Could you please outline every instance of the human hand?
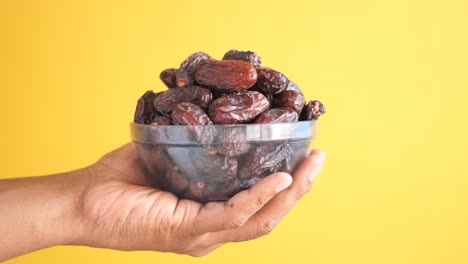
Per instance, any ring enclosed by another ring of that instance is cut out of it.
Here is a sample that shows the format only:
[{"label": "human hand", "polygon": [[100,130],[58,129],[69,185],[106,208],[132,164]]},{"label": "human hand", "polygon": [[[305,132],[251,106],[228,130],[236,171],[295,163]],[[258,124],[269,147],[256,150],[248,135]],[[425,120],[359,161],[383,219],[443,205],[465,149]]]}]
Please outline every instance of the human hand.
[{"label": "human hand", "polygon": [[74,215],[79,219],[79,233],[71,244],[76,244],[125,250],[151,250],[199,256],[204,256],[225,243],[252,240],[270,233],[303,196],[309,191],[315,178],[322,169],[326,155],[321,151],[313,151],[296,172],[293,178],[287,173],[276,173],[267,177],[248,190],[242,191],[226,202],[213,202],[202,204],[189,200],[179,199],[171,193],[150,187],[144,176],[143,167],[137,156],[135,145],[131,143],[106,155],[88,170],[92,179],[83,190],[79,197]]}]

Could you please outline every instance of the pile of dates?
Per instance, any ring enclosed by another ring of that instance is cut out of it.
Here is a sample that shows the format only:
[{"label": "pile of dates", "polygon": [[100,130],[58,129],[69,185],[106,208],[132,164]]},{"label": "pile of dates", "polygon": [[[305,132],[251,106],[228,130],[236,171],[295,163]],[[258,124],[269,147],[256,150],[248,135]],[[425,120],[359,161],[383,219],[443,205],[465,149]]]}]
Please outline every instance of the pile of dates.
[{"label": "pile of dates", "polygon": [[[200,126],[242,124],[251,123],[264,124],[315,120],[325,113],[325,106],[319,100],[312,100],[307,103],[300,88],[282,73],[266,66],[261,66],[262,61],[257,52],[230,50],[219,60],[211,58],[207,53],[199,52],[193,54],[183,61],[178,69],[170,68],[161,72],[160,79],[170,89],[157,93],[148,90],[138,101],[134,117],[134,123],[155,126],[182,125],[187,126]],[[304,158],[308,142],[300,141],[257,143],[247,142],[242,130],[229,129],[229,133],[217,136],[218,144],[200,147],[187,147],[136,143],[150,175],[154,176],[155,185],[172,192],[180,197],[202,202],[226,200],[241,190],[247,189],[263,178],[275,172],[284,171],[292,174],[297,166]]]}]

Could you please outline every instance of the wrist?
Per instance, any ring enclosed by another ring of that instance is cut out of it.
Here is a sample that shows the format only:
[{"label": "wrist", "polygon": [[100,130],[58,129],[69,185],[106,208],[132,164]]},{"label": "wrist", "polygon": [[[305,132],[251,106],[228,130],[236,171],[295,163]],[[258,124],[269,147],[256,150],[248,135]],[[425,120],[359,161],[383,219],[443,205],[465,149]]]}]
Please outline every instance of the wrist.
[{"label": "wrist", "polygon": [[65,245],[72,244],[82,233],[81,216],[78,209],[80,200],[88,185],[89,177],[88,168],[84,168],[78,170],[51,176],[44,177],[41,189],[48,192],[44,196],[44,210],[48,210],[40,213],[39,221],[35,222],[34,230],[37,230],[38,235],[48,239],[48,246]]},{"label": "wrist", "polygon": [[61,219],[60,224],[66,232],[62,236],[58,238],[59,245],[84,245],[83,242],[88,235],[89,227],[84,208],[86,196],[87,192],[96,185],[106,180],[103,176],[102,169],[98,163],[90,166],[74,171],[65,174],[60,177],[64,186],[62,190],[62,196],[65,197],[66,203],[62,205]]}]

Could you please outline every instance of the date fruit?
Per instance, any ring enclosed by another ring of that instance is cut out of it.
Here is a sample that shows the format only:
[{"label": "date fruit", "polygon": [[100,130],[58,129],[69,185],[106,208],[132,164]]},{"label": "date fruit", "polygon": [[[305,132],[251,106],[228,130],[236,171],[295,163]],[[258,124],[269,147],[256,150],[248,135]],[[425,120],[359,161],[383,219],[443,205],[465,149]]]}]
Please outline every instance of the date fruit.
[{"label": "date fruit", "polygon": [[[174,148],[168,148],[166,152],[169,160],[171,160],[173,165],[170,171],[174,171],[186,179],[189,183],[185,191],[177,193],[183,197],[202,202],[209,200],[225,200],[229,198],[235,186],[234,183],[236,180],[238,163],[236,158],[226,157],[222,155],[208,152],[206,149],[198,148],[172,147]],[[180,177],[176,177],[177,182],[181,182]]]},{"label": "date fruit", "polygon": [[299,114],[301,113],[306,102],[306,101],[303,95],[294,91],[290,90],[286,90],[277,95],[274,101],[274,107],[285,107],[289,108],[293,110]]},{"label": "date fruit", "polygon": [[[248,153],[242,156],[239,165],[238,178],[242,180],[248,180],[257,179],[259,180],[271,174],[279,171],[283,167],[285,162],[290,162],[292,154],[292,150],[291,146],[287,143],[284,143],[276,145],[264,145],[254,148]],[[251,186],[243,186],[242,187],[248,188]]]},{"label": "date fruit", "polygon": [[140,124],[149,124],[152,122],[153,118],[157,116],[157,113],[155,107],[154,109],[153,103],[155,99],[161,93],[154,93],[153,91],[149,90],[139,98],[136,109],[134,115],[134,122]]},{"label": "date fruit", "polygon": [[160,76],[159,76],[161,80],[168,88],[172,88],[177,87],[177,82],[176,84],[178,69],[172,68],[168,68],[170,69],[163,70],[160,74]]},{"label": "date fruit", "polygon": [[180,87],[185,87],[189,86],[194,85],[194,74],[200,63],[203,61],[212,58],[206,53],[202,52],[198,52],[191,55],[185,60],[182,62],[179,68],[177,75],[177,86]]},{"label": "date fruit", "polygon": [[152,120],[150,124],[152,125],[150,126],[167,125],[172,125],[171,119],[169,117],[163,116],[155,116]]},{"label": "date fruit", "polygon": [[198,84],[202,86],[208,87],[221,92],[237,92],[245,90],[253,86],[257,80],[257,73],[254,67],[248,63],[243,61],[229,60],[212,60],[205,60],[201,62],[195,73],[195,79]]},{"label": "date fruit", "polygon": [[198,106],[191,103],[185,102],[177,105],[173,111],[171,117],[173,125],[211,125],[213,124],[206,113]]},{"label": "date fruit", "polygon": [[326,113],[326,109],[325,107],[320,101],[316,100],[311,100],[305,107],[302,113],[301,120],[315,120],[319,118],[322,115]]},{"label": "date fruit", "polygon": [[224,54],[223,58],[221,59],[226,60],[239,60],[247,62],[252,65],[252,66],[257,67],[260,65],[262,61],[260,56],[255,52],[249,51],[240,51],[233,49]]},{"label": "date fruit", "polygon": [[245,131],[241,128],[233,128],[218,135],[216,140],[221,143],[215,146],[215,150],[219,153],[226,156],[231,157],[238,156],[247,152],[250,150],[251,146],[246,139],[246,135]]},{"label": "date fruit", "polygon": [[258,76],[257,79],[256,88],[263,93],[274,94],[278,94],[286,89],[289,81],[287,77],[282,73],[268,67],[262,67],[264,66],[256,68]]},{"label": "date fruit", "polygon": [[283,107],[284,108],[273,108],[261,114],[255,119],[255,123],[273,123],[292,122],[297,122],[298,120],[298,113],[293,110],[292,109]]},{"label": "date fruit", "polygon": [[211,91],[205,88],[200,87],[196,86],[191,86],[187,87],[179,87],[170,89],[164,92],[154,99],[154,108],[162,114],[166,116],[170,116],[177,104],[184,102],[189,102],[195,104],[199,106],[203,109],[207,109],[212,100],[212,95]]},{"label": "date fruit", "polygon": [[209,115],[212,121],[216,124],[234,124],[247,123],[255,119],[260,114],[269,108],[270,104],[267,98],[261,93],[254,91],[247,91],[223,96],[213,101],[209,108]]}]

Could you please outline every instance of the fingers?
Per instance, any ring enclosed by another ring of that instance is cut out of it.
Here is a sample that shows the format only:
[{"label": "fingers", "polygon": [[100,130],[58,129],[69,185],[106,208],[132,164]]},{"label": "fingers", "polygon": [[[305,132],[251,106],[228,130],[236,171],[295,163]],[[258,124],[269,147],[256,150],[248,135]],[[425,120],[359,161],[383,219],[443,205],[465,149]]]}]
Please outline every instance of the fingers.
[{"label": "fingers", "polygon": [[237,194],[229,200],[223,203],[221,202],[212,202],[205,205],[201,208],[194,223],[195,231],[200,234],[236,228],[241,226],[254,214],[258,211],[278,193],[290,186],[292,182],[292,179],[290,175],[286,173],[277,173],[266,177],[249,189],[241,192]]},{"label": "fingers", "polygon": [[311,188],[313,182],[323,167],[326,157],[325,153],[319,150],[315,150],[311,154],[301,165],[294,175],[292,185],[287,189],[277,195],[256,214],[249,219],[249,221],[239,228],[224,231],[211,234],[213,243],[234,242],[245,241],[255,239],[270,233],[305,194],[307,194]]},{"label": "fingers", "polygon": [[323,168],[326,158],[326,153],[320,150],[314,150],[306,159],[301,165],[298,169],[294,175],[294,181],[291,187],[287,191],[287,193],[282,195],[292,200],[289,205],[293,206],[304,196],[309,192],[315,179]]}]

